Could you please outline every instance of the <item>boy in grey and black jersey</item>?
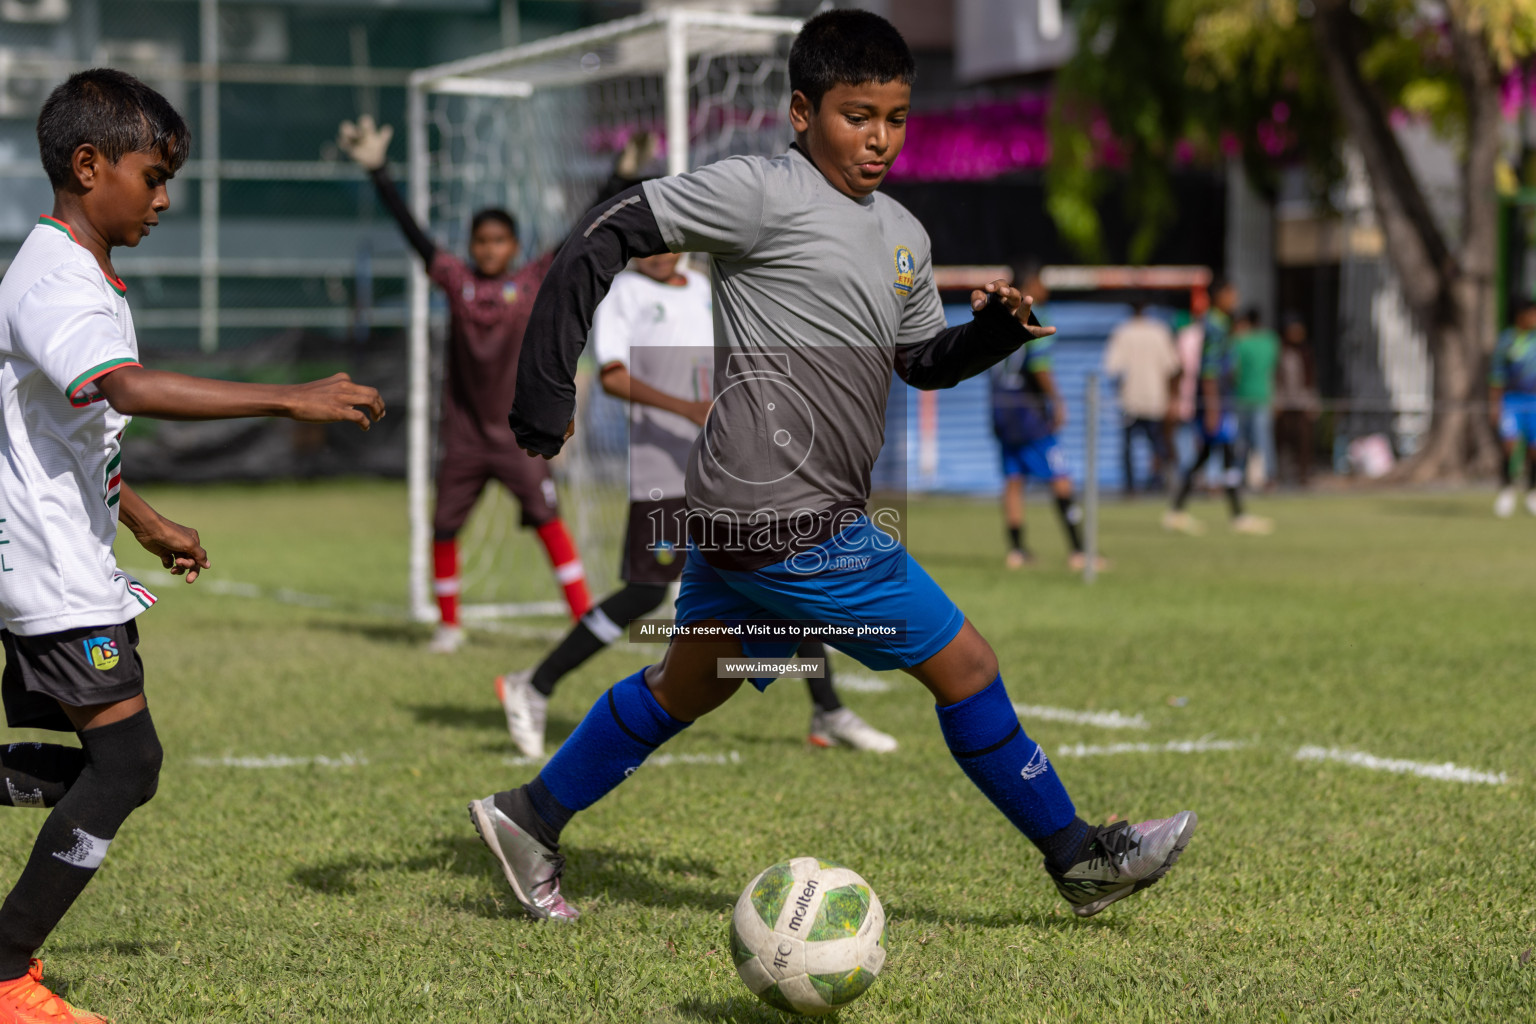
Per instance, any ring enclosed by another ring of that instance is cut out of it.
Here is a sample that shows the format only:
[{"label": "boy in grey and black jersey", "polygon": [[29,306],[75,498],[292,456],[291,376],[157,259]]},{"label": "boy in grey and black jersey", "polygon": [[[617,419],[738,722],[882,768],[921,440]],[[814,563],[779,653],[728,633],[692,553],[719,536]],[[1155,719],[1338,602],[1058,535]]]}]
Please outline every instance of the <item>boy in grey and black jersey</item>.
[{"label": "boy in grey and black jersey", "polygon": [[[710,411],[713,360],[710,282],[702,273],[681,267],[679,254],[666,253],[635,261],[631,271],[619,275],[595,313],[590,343],[605,391],[629,403],[629,506],[620,572],[626,585],[594,606],[535,668],[499,676],[494,683],[513,741],[525,757],[543,757],[547,701],[559,679],[620,638],[629,624],[659,607],[682,572],[687,541],[684,475],[693,444]],[[799,656],[822,662],[824,675],[807,679],[814,707],[808,738],[811,745],[888,752],[897,748],[896,739],[871,727],[838,699],[824,645],[814,641],[801,645]]]},{"label": "boy in grey and black jersey", "polygon": [[[1196,829],[1188,810],[1166,819],[1095,827],[1081,819],[1042,748],[1024,735],[987,642],[893,535],[875,527],[867,512],[872,467],[881,448],[892,372],[919,389],[945,388],[983,371],[1028,341],[1051,333],[1030,318],[1030,300],[998,281],[972,293],[973,321],[947,329],[933,280],[929,239],[915,217],[877,190],[904,141],[915,65],[902,37],[880,17],[858,10],[833,10],[808,20],[790,51],[792,150],[774,159],[735,157],[684,175],[649,182],[588,213],[557,258],[531,315],[510,422],[521,446],[545,456],[556,454],[573,429],[575,365],[595,309],[627,259],[668,251],[703,251],[713,258],[716,343],[715,403],[686,472],[690,541],[677,607],[677,622],[704,630],[770,622],[822,622],[838,630],[883,629],[830,642],[871,668],[907,670],[934,694],[942,736],[966,775],[1044,854],[1046,869],[1077,915],[1088,916],[1156,881],[1172,866]],[[572,816],[618,786],[659,746],[736,693],[742,679],[717,676],[719,662],[785,657],[796,641],[715,635],[673,640],[663,660],[611,687],[530,784],[472,802],[471,818],[526,911],[538,918],[577,918],[560,893],[559,833]]]}]

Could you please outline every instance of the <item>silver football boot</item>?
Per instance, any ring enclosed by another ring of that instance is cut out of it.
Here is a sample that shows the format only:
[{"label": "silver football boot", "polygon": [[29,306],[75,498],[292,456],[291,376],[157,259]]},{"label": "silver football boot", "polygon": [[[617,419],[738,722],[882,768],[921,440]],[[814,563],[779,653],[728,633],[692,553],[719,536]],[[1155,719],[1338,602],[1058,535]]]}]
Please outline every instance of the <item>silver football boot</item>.
[{"label": "silver football boot", "polygon": [[564,901],[559,889],[565,859],[541,844],[495,806],[493,795],[469,803],[470,817],[480,837],[499,863],[517,899],[531,916],[540,920],[575,921],[580,913]]},{"label": "silver football boot", "polygon": [[1086,844],[1079,860],[1063,872],[1047,869],[1062,896],[1071,904],[1075,914],[1082,917],[1092,916],[1117,901],[1155,883],[1175,864],[1197,827],[1197,815],[1191,811],[1183,811],[1170,818],[1131,824],[1124,821],[1096,828],[1094,837]]}]

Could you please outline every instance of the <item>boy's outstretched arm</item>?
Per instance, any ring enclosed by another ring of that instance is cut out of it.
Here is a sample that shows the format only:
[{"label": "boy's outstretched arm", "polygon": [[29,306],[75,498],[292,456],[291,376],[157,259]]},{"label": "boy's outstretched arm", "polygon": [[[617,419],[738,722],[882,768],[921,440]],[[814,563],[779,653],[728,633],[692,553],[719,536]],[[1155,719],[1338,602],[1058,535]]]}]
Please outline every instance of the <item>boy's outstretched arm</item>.
[{"label": "boy's outstretched arm", "polygon": [[396,187],[387,170],[387,151],[394,131],[391,125],[376,125],[372,117],[365,114],[357,122],[343,121],[338,130],[337,144],[351,159],[367,172],[383,204],[394,218],[411,246],[430,267],[436,254],[436,246],[424,232]]},{"label": "boy's outstretched arm", "polygon": [[297,386],[223,381],[128,365],[111,371],[94,382],[98,390],[119,413],[172,420],[202,420],[270,416],[320,423],[350,421],[365,430],[385,414],[384,402],[376,389],[352,382],[345,372]]},{"label": "boy's outstretched arm", "polygon": [[575,377],[577,360],[586,343],[594,312],[615,278],[631,258],[651,256],[670,251],[641,186],[635,186],[587,211],[556,257],[534,301],[520,357],[513,404],[508,420],[519,447],[530,454],[550,458],[559,452],[569,434],[575,411]]},{"label": "boy's outstretched arm", "polygon": [[1031,313],[1032,300],[999,279],[971,293],[972,322],[946,329],[926,340],[897,346],[895,368],[898,375],[912,386],[925,390],[948,388],[991,367],[1029,341],[1055,334],[1055,327],[1042,327]]},{"label": "boy's outstretched arm", "polygon": [[119,493],[119,521],[129,529],[144,548],[160,558],[162,565],[174,575],[186,574],[186,583],[194,583],[201,570],[210,568],[211,564],[195,529],[177,524],[161,516],[126,484],[121,483]]}]

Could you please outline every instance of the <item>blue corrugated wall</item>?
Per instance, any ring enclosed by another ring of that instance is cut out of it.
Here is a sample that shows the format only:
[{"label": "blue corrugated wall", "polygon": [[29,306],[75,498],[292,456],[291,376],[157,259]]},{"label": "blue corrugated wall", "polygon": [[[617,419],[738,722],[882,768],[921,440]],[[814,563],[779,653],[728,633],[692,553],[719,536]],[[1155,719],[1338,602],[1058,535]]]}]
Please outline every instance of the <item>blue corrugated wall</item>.
[{"label": "blue corrugated wall", "polygon": [[[983,374],[949,390],[936,392],[938,403],[937,460],[932,472],[925,474],[919,464],[919,393],[896,380],[882,471],[889,474],[905,447],[906,487],[911,492],[999,493],[1002,484],[997,443],[992,434],[987,376]],[[1084,404],[1087,373],[1101,369],[1104,348],[1112,329],[1132,314],[1126,304],[1054,302],[1047,309],[1048,320],[1058,328],[1053,352],[1056,383],[1069,408],[1069,422],[1060,439],[1075,479],[1081,484],[1083,477],[1085,436]],[[1122,441],[1120,413],[1113,384],[1101,380],[1097,473],[1101,488],[1118,491],[1122,486]],[[969,321],[971,314],[969,305],[958,304],[944,307],[951,326]],[[1150,464],[1143,445],[1138,447],[1137,474],[1144,479]],[[895,427],[904,420],[904,434],[898,434]]]},{"label": "blue corrugated wall", "polygon": [[[894,378],[887,416],[886,445],[873,474],[875,488],[913,492],[998,493],[1002,484],[997,444],[992,434],[987,376],[983,374],[949,390],[935,392],[938,404],[937,459],[932,474],[921,473],[918,427],[920,393]],[[1125,304],[1055,302],[1050,305],[1046,316],[1057,328],[1053,365],[1059,389],[1068,402],[1069,422],[1061,440],[1075,479],[1082,483],[1084,440],[1084,389],[1087,372],[1101,368],[1103,349],[1113,328],[1132,314]],[[582,415],[582,428],[597,451],[620,455],[625,448],[626,424],[622,403],[591,388]],[[1100,440],[1097,467],[1101,487],[1116,491],[1122,487],[1120,414],[1111,382],[1101,382]],[[952,325],[966,322],[972,314],[968,305],[945,306],[946,317]],[[1150,461],[1143,446],[1138,447],[1138,479],[1145,479]],[[1168,311],[1151,310],[1154,315],[1167,315]]]}]

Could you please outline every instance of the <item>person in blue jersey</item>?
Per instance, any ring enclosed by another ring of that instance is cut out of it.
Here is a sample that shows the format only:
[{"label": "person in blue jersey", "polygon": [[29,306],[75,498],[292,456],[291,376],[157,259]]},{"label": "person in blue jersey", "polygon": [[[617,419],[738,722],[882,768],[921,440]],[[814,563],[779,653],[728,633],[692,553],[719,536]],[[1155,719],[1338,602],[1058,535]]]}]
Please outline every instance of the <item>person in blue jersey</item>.
[{"label": "person in blue jersey", "polygon": [[580,916],[562,894],[561,835],[574,816],[638,774],[650,754],[738,692],[747,677],[761,690],[800,641],[792,631],[807,621],[838,630],[829,643],[875,670],[906,670],[931,692],[943,740],[965,775],[1044,856],[1044,870],[1077,916],[1089,916],[1161,879],[1188,845],[1198,821],[1189,810],[1158,820],[1095,826],[1081,818],[1043,749],[1024,734],[1000,674],[998,654],[881,522],[905,526],[887,507],[870,511],[872,469],[882,446],[892,374],[921,389],[951,388],[1053,330],[1032,320],[1029,299],[999,280],[971,293],[972,320],[949,328],[933,278],[931,244],[919,221],[878,189],[904,142],[916,64],[901,35],[877,14],[845,8],[807,20],[788,56],[794,146],[777,157],[736,157],[632,189],[583,215],[535,301],[509,420],[519,446],[550,458],[574,432],[575,370],[599,303],[628,259],[670,251],[710,255],[715,326],[714,403],[685,470],[688,542],[675,619],[688,633],[673,636],[662,660],[613,684],[531,782],[471,802],[471,821],[522,906],[534,918],[570,921]]},{"label": "person in blue jersey", "polygon": [[1503,457],[1500,461],[1500,489],[1493,508],[1497,517],[1508,518],[1513,514],[1517,501],[1512,465],[1518,453],[1524,455],[1529,484],[1524,503],[1529,514],[1536,515],[1536,450],[1531,446],[1536,445],[1536,300],[1526,299],[1517,309],[1514,325],[1500,334],[1492,360],[1489,382],[1489,406],[1492,420],[1501,440]]},{"label": "person in blue jersey", "polygon": [[1239,302],[1239,291],[1232,281],[1217,277],[1211,287],[1211,306],[1202,319],[1203,334],[1198,385],[1195,391],[1195,425],[1200,431],[1200,445],[1194,462],[1184,470],[1171,507],[1165,511],[1162,522],[1165,529],[1196,535],[1204,533],[1204,525],[1185,510],[1198,474],[1214,454],[1220,454],[1224,471],[1224,487],[1231,513],[1231,530],[1241,534],[1266,535],[1274,532],[1273,520],[1245,512],[1242,492],[1247,461],[1247,447],[1239,434],[1235,395],[1236,363],[1234,356],[1233,318]]},{"label": "person in blue jersey", "polygon": [[[1086,566],[1080,528],[1082,517],[1065,454],[1056,436],[1067,424],[1068,410],[1054,380],[1052,357],[1053,338],[1045,337],[1026,344],[990,369],[990,391],[993,431],[999,443],[1004,484],[1003,508],[1009,548],[1004,561],[1009,569],[1021,569],[1035,561],[1025,538],[1025,487],[1030,478],[1050,487],[1070,550],[1069,566],[1079,572]],[[1049,327],[1048,319],[1042,319],[1038,308],[1050,297],[1036,264],[1025,264],[1015,276],[1021,287],[1035,302],[1035,317]]]}]

